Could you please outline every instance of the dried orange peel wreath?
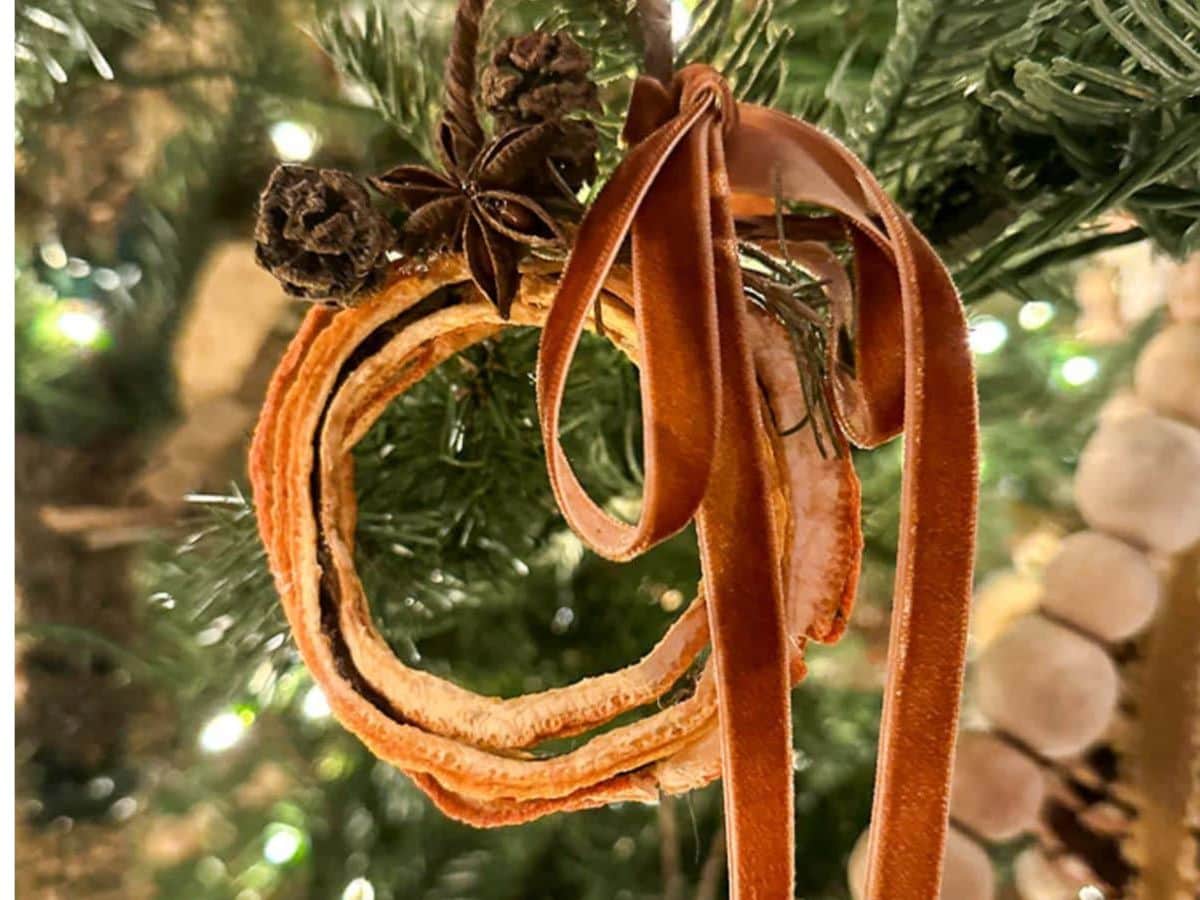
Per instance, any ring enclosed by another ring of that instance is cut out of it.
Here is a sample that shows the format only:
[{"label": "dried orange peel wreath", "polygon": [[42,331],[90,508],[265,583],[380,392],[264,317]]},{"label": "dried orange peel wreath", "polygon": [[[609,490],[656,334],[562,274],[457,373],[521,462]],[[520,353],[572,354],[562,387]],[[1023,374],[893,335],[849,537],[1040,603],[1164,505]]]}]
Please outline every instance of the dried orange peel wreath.
[{"label": "dried orange peel wreath", "polygon": [[[474,285],[462,255],[449,253],[396,267],[382,291],[354,309],[312,309],[274,376],[251,449],[251,472],[263,539],[297,646],[337,717],[380,757],[409,774],[448,815],[482,826],[513,824],[552,813],[685,791],[724,776],[733,896],[772,899],[793,895],[793,833],[790,689],[803,675],[805,642],[836,640],[849,614],[860,564],[859,489],[845,445],[876,446],[903,431],[906,443],[898,568],[873,825],[869,895],[876,900],[927,900],[937,897],[966,629],[976,498],[976,406],[964,316],[949,276],[931,248],[852,154],[817,128],[765,108],[736,103],[714,69],[695,64],[671,80],[638,79],[625,132],[632,149],[586,213],[564,270],[543,262],[524,266],[507,320]],[[590,548],[613,560],[628,560],[697,520],[704,578],[697,597],[645,658],[620,671],[513,700],[481,696],[398,661],[376,628],[354,564],[355,498],[352,450],[388,404],[446,358],[512,325],[542,327],[537,376],[538,403],[552,487],[568,522]],[[837,419],[838,454],[822,454],[812,428],[781,433],[774,423],[801,421],[809,413],[792,346],[781,324],[745,299],[734,222],[772,212],[780,200],[823,207],[837,216],[855,255],[851,274],[822,243],[782,235],[758,244],[821,279],[843,341],[831,340],[826,392]],[[614,519],[586,496],[558,442],[558,416],[570,360],[598,302],[606,335],[639,365],[644,419],[645,488],[641,519],[632,525]],[[710,643],[713,651],[689,696],[554,757],[534,753],[541,742],[600,728],[622,713],[661,701]],[[619,249],[632,235],[632,266],[617,265]]]}]

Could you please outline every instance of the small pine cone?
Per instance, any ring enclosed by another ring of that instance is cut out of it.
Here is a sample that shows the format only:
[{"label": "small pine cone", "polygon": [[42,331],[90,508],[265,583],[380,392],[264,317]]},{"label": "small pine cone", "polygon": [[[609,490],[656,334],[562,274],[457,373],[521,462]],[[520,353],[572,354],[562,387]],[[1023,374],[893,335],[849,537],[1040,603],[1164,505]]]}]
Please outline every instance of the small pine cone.
[{"label": "small pine cone", "polygon": [[493,54],[491,65],[481,75],[481,90],[485,107],[495,118],[500,132],[518,125],[566,117],[578,113],[599,111],[596,85],[587,77],[591,67],[590,55],[565,31],[553,32],[536,31],[503,40]]},{"label": "small pine cone", "polygon": [[387,269],[386,252],[396,244],[396,233],[386,218],[372,207],[368,192],[362,184],[344,172],[297,165],[280,165],[275,169],[261,197],[255,232],[257,262],[279,280],[287,294],[307,299],[334,299],[344,304],[381,286]]},{"label": "small pine cone", "polygon": [[596,131],[591,124],[578,115],[600,112],[597,88],[588,76],[591,66],[590,55],[565,31],[551,32],[535,31],[521,36],[510,37],[501,42],[481,77],[481,89],[484,106],[495,119],[497,132],[502,133],[514,127],[545,121],[561,120],[565,138],[550,155],[566,182],[574,189],[595,176]]}]

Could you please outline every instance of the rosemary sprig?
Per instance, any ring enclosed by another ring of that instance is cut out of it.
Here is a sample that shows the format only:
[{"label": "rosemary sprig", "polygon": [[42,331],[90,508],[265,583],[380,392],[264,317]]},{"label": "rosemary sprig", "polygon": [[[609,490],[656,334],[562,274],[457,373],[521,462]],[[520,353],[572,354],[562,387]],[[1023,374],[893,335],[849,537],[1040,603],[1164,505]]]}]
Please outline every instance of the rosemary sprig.
[{"label": "rosemary sprig", "polygon": [[828,298],[825,293],[826,282],[817,279],[794,263],[787,254],[787,245],[781,233],[778,257],[750,241],[739,241],[739,250],[747,264],[743,271],[744,290],[749,298],[778,319],[788,332],[796,359],[807,412],[799,422],[779,427],[781,436],[789,435],[805,427],[811,427],[819,451],[824,458],[841,455],[837,428],[833,415],[828,387],[828,348],[833,325]]}]

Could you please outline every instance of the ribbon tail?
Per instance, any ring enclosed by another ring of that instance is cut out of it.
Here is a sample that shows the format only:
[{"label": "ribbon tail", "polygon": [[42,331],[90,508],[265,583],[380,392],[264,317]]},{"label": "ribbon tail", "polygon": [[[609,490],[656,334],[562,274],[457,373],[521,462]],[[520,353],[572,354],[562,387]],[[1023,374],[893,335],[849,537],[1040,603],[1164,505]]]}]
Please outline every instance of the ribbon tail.
[{"label": "ribbon tail", "polygon": [[[868,871],[869,900],[936,897],[939,892],[949,810],[949,790],[964,670],[971,590],[978,476],[978,424],[973,371],[962,309],[948,274],[925,240],[889,201],[881,210],[895,244],[901,283],[907,361],[904,417],[906,439],[897,571],[890,639],[889,668],[883,712]],[[883,190],[873,183],[868,187],[884,201]]]},{"label": "ribbon tail", "polygon": [[906,438],[897,571],[870,846],[868,900],[929,900],[938,896],[948,820],[948,794],[963,675],[970,598],[978,480],[978,416],[965,317],[949,274],[930,246],[858,160],[838,142],[812,126],[762,107],[739,105],[739,126],[727,143],[736,214],[758,215],[778,193],[786,200],[823,206],[840,214],[852,229],[859,300],[853,313],[856,342],[853,372],[845,372],[831,359],[839,417],[849,436],[862,446],[876,446],[903,429]]},{"label": "ribbon tail", "polygon": [[771,510],[768,450],[762,442],[762,409],[747,337],[747,315],[729,203],[729,189],[719,128],[708,129],[708,183],[702,194],[709,202],[721,343],[721,413],[712,477],[698,517],[701,554],[704,561],[717,680],[728,850],[733,900],[775,900],[792,896],[794,880],[794,834],[789,659],[780,556]]}]

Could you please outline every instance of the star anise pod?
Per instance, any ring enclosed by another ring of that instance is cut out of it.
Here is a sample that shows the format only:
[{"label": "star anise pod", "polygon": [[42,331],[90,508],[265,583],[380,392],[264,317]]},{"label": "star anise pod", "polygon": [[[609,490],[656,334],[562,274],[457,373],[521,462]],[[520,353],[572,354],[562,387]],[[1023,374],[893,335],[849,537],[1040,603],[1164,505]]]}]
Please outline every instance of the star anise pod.
[{"label": "star anise pod", "polygon": [[540,123],[511,129],[491,141],[471,157],[471,142],[460,140],[453,128],[443,126],[439,149],[445,172],[418,165],[401,165],[371,180],[371,185],[411,213],[402,231],[408,249],[462,248],[474,281],[507,319],[518,284],[518,263],[523,247],[540,247],[563,241],[563,234],[554,218],[531,192],[539,182],[549,149],[559,134],[555,123]]}]

